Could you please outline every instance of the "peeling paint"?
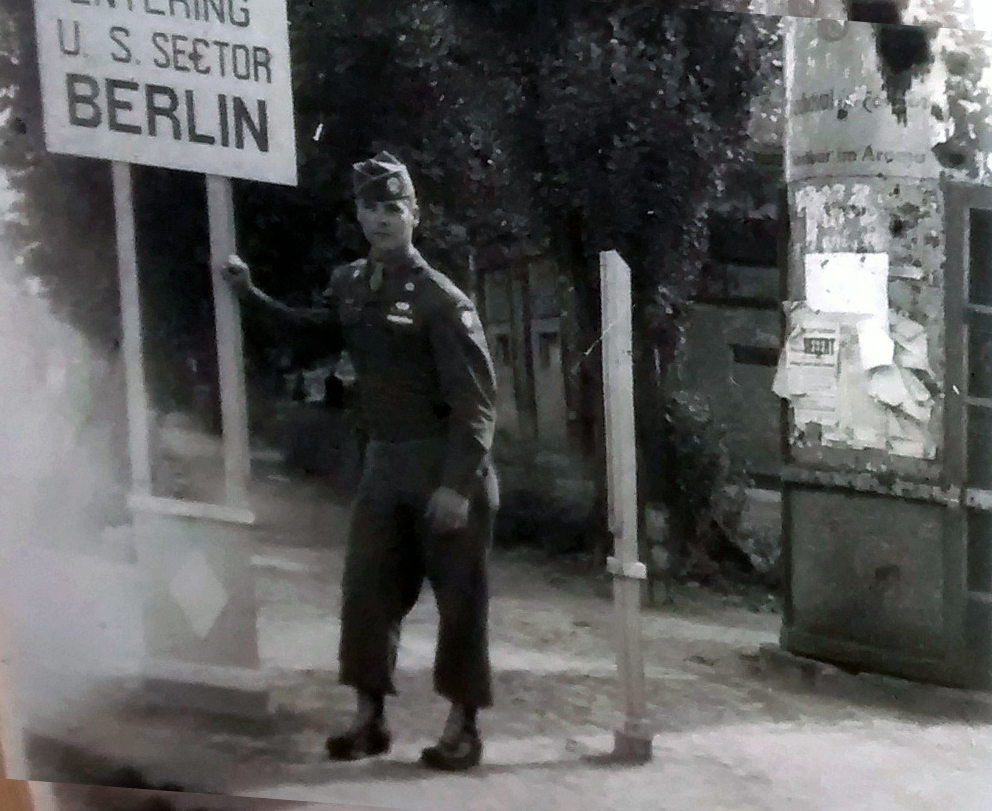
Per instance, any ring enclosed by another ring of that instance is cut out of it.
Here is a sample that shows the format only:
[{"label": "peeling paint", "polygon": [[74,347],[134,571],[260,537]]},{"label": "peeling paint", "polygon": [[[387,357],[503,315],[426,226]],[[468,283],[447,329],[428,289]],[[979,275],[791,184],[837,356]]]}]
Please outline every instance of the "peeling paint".
[{"label": "peeling paint", "polygon": [[[917,321],[936,324],[930,342],[936,347],[943,347],[943,262],[944,258],[943,213],[938,182],[931,181],[909,185],[888,179],[880,178],[848,183],[822,183],[797,186],[790,194],[792,218],[805,224],[801,245],[803,253],[831,253],[848,251],[889,254],[890,262],[890,298],[894,309]],[[903,224],[896,236],[889,225],[896,218]],[[794,287],[799,284],[798,271],[790,278]]]},{"label": "peeling paint", "polygon": [[914,81],[926,75],[935,59],[931,43],[934,34],[925,28],[904,24],[902,4],[894,0],[846,0],[849,20],[872,23],[878,66],[888,102],[897,120],[904,125],[908,123],[907,106],[907,95]]},{"label": "peeling paint", "polygon": [[933,152],[949,176],[986,183],[992,182],[992,126],[987,117],[992,101],[992,38],[988,32],[953,30],[941,30],[942,42],[939,61],[944,65],[943,91],[947,114],[947,123],[943,137],[934,143]]},{"label": "peeling paint", "polygon": [[850,183],[809,184],[796,189],[793,212],[806,220],[806,250],[814,252],[836,252],[855,249],[866,252],[887,252],[893,265],[923,268],[928,282],[939,284],[942,243],[942,229],[939,191],[935,181],[907,185],[882,178],[872,178]]},{"label": "peeling paint", "polygon": [[[886,253],[889,258],[889,304],[895,314],[925,327],[934,406],[927,430],[937,456],[932,462],[900,458],[897,450],[861,450],[848,446],[829,447],[829,430],[793,428],[792,447],[797,463],[894,471],[900,476],[940,476],[943,432],[943,391],[945,375],[944,268],[946,253],[942,183],[947,180],[992,187],[992,33],[929,26],[927,60],[920,49],[901,62],[878,52],[877,27],[850,21],[841,35],[827,42],[816,33],[816,21],[791,20],[786,95],[789,106],[785,129],[790,216],[794,225],[789,255],[789,297],[804,298],[803,264],[806,253]],[[911,0],[900,3],[900,22],[913,23],[967,10],[964,3]],[[893,109],[884,71],[913,73],[905,89],[905,110]]]},{"label": "peeling paint", "polygon": [[[803,299],[802,259],[807,253],[885,253],[889,258],[888,294],[892,317],[925,325],[927,362],[933,374],[927,385],[934,395],[931,409],[911,441],[883,439],[873,445],[847,431],[792,424],[791,444],[798,460],[839,463],[878,471],[905,468],[903,472],[930,468],[941,453],[943,412],[941,392],[944,373],[943,267],[945,246],[940,178],[944,170],[934,158],[924,164],[895,160],[898,150],[929,155],[933,145],[946,138],[954,124],[945,90],[950,70],[943,59],[936,59],[916,85],[907,89],[906,123],[897,122],[897,113],[884,103],[865,116],[863,107],[853,128],[845,130],[835,125],[830,137],[839,136],[852,146],[866,142],[874,153],[889,156],[874,170],[863,161],[836,161],[822,169],[819,178],[794,172],[789,184],[790,212],[797,227],[793,235],[789,281],[790,297]],[[823,48],[802,54],[803,74],[822,88],[851,80],[852,92],[846,92],[840,104],[854,105],[882,87],[879,65],[865,59],[853,77],[848,65],[842,70],[839,56]],[[804,148],[802,138],[825,138],[812,114],[806,121],[787,121],[787,146],[793,156]],[[862,30],[854,29],[852,43],[870,54],[873,42]],[[857,345],[854,330],[844,327],[842,345]],[[788,88],[790,99],[802,98],[801,87]],[[934,40],[944,47],[947,43],[936,34]],[[899,455],[917,457],[898,462]],[[850,65],[856,61],[847,53]]]},{"label": "peeling paint", "polygon": [[978,2],[985,2],[985,0],[900,0],[903,8],[902,19],[904,23],[914,25],[928,25],[956,29],[969,29],[974,27],[974,21],[972,11],[972,4]]}]

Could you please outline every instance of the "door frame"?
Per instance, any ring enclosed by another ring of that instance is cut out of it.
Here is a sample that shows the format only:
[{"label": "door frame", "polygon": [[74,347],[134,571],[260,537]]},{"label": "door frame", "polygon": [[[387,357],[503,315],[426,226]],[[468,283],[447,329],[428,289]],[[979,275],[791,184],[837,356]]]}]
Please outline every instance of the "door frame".
[{"label": "door frame", "polygon": [[978,403],[969,393],[969,311],[974,310],[992,315],[992,307],[980,307],[970,302],[971,280],[970,254],[971,212],[976,209],[992,212],[992,188],[954,181],[944,181],[942,185],[946,247],[945,276],[945,455],[944,468],[947,482],[961,493],[959,503],[949,509],[947,546],[955,551],[954,559],[948,562],[957,582],[955,608],[961,618],[955,638],[958,667],[969,676],[968,682],[977,687],[991,687],[992,636],[984,640],[984,648],[977,651],[968,642],[970,623],[980,622],[973,609],[990,600],[990,594],[969,591],[969,515],[972,510],[992,514],[992,490],[971,487],[968,478],[969,463],[968,426],[970,406],[989,407],[989,403]]}]

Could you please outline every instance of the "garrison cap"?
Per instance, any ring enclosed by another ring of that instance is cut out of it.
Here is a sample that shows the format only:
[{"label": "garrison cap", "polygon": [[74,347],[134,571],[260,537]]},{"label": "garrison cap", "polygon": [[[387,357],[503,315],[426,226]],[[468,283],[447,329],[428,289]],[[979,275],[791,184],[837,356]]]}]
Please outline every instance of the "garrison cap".
[{"label": "garrison cap", "polygon": [[355,197],[359,200],[369,202],[377,202],[415,198],[415,190],[407,168],[401,161],[386,151],[382,151],[372,158],[365,161],[353,164],[353,180]]}]

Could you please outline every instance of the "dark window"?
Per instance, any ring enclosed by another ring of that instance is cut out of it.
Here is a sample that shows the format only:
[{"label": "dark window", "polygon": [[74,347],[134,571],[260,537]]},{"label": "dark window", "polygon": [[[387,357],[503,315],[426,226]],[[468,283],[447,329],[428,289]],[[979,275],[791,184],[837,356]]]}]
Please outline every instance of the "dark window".
[{"label": "dark window", "polygon": [[968,590],[979,592],[987,592],[992,591],[992,514],[975,510],[968,513]]},{"label": "dark window", "polygon": [[968,361],[969,371],[968,394],[973,397],[992,399],[992,315],[972,311],[968,318]]},{"label": "dark window", "polygon": [[499,335],[496,339],[497,358],[499,363],[503,365],[509,365],[511,361],[510,344],[509,336],[505,335]]},{"label": "dark window", "polygon": [[710,254],[713,261],[724,264],[757,267],[778,267],[778,221],[773,219],[747,219],[743,220],[726,216],[712,215],[709,222],[710,236]]},{"label": "dark window", "polygon": [[969,241],[970,245],[969,256],[969,303],[992,307],[992,273],[989,268],[992,263],[992,210],[974,209],[971,212]]},{"label": "dark window", "polygon": [[734,363],[745,365],[769,367],[774,367],[778,366],[779,352],[778,348],[763,346],[752,346],[736,344],[731,344]]},{"label": "dark window", "polygon": [[550,369],[552,361],[552,352],[557,345],[558,337],[556,333],[544,332],[539,335],[538,347],[539,351],[539,364],[542,369]]},{"label": "dark window", "polygon": [[501,271],[487,271],[486,276],[486,314],[488,323],[505,323],[511,321],[511,306],[507,273]]}]

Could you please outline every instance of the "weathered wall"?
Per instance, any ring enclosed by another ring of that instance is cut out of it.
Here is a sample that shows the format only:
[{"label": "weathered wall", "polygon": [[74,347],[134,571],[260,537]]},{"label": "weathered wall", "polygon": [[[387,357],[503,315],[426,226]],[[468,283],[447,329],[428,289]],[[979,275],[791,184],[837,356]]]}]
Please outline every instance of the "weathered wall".
[{"label": "weathered wall", "polygon": [[[752,101],[749,125],[749,164],[729,177],[726,192],[710,213],[713,232],[710,257],[715,266],[710,269],[707,288],[686,311],[683,341],[674,371],[673,386],[704,398],[725,435],[736,466],[760,476],[763,481],[776,478],[781,464],[781,406],[771,389],[774,367],[766,365],[780,346],[779,313],[773,308],[779,297],[779,273],[776,263],[775,226],[766,228],[759,240],[769,244],[744,244],[735,228],[759,222],[774,224],[778,216],[785,114],[781,35],[767,56],[774,68],[769,86]],[[750,5],[751,13],[775,15],[774,2],[757,2]],[[779,19],[768,19],[768,31],[781,30]],[[733,255],[721,255],[727,248]]]},{"label": "weathered wall", "polygon": [[761,365],[742,363],[735,359],[734,346],[779,348],[779,317],[775,311],[700,304],[694,304],[686,323],[685,341],[675,370],[679,388],[705,396],[715,418],[725,431],[727,444],[737,464],[742,464],[752,473],[777,476],[781,460],[780,405],[771,388],[774,369]]}]

